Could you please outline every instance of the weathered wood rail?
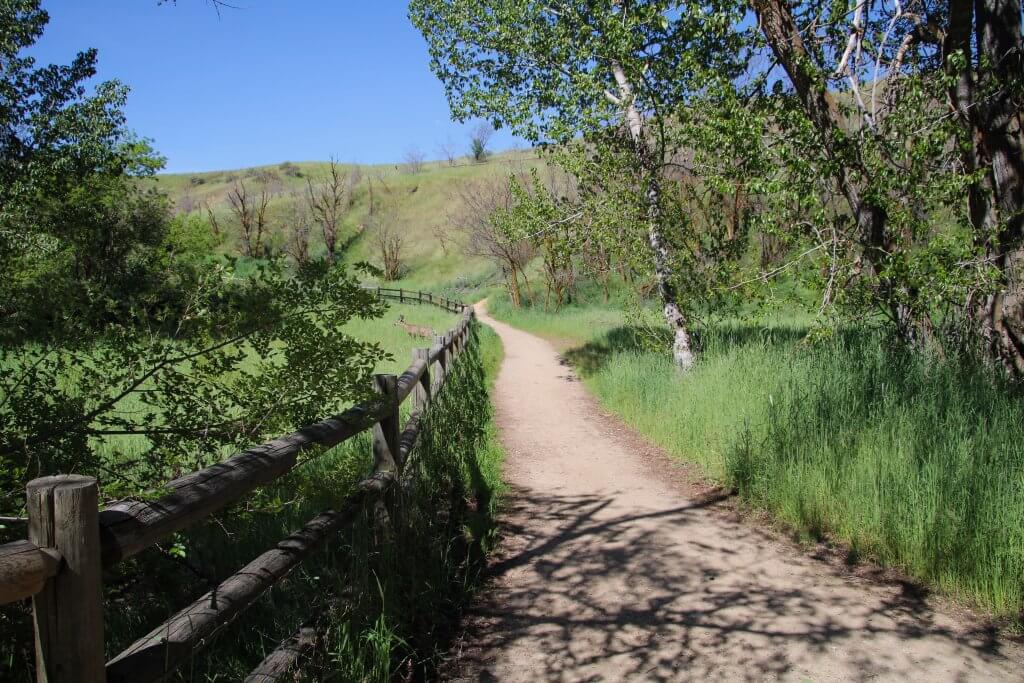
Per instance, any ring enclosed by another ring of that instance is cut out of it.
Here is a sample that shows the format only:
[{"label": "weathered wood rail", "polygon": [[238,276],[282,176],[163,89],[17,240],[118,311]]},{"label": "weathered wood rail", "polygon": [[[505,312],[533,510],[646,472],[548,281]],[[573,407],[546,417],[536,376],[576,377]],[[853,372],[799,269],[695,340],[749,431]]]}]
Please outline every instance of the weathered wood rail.
[{"label": "weathered wood rail", "polygon": [[462,302],[434,295],[430,292],[405,290],[396,288],[377,287],[366,287],[376,291],[378,298],[398,301],[402,303],[426,303],[441,307],[451,312],[458,313],[465,307]]},{"label": "weathered wood rail", "polygon": [[[60,475],[33,480],[27,487],[28,539],[0,545],[0,605],[32,597],[37,680],[52,683],[84,682],[141,683],[163,680],[193,656],[218,629],[234,619],[354,518],[368,499],[377,501],[400,476],[419,435],[421,419],[472,336],[473,309],[457,301],[426,292],[374,287],[379,298],[408,303],[432,304],[461,315],[456,325],[428,348],[414,349],[410,366],[400,375],[374,375],[374,385],[380,398],[234,455],[222,462],[167,482],[159,499],[120,502],[99,510],[97,480],[79,475]],[[105,662],[102,571],[166,539],[281,477],[295,466],[301,453],[316,448],[314,456],[360,433],[373,429],[373,472],[338,510],[326,510],[110,660]],[[315,644],[316,630],[306,627],[285,640],[247,677],[246,681],[274,681],[284,676]],[[400,405],[412,396],[410,416],[403,427],[400,422]]]}]

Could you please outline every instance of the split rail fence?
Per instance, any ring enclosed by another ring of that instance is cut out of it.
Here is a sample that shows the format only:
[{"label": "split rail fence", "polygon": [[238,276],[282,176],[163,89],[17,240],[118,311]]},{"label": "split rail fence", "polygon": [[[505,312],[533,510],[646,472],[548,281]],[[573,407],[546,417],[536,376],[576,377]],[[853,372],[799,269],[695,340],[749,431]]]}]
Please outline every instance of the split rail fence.
[{"label": "split rail fence", "polygon": [[[462,316],[450,331],[434,338],[433,347],[413,349],[411,365],[401,375],[375,374],[374,386],[381,398],[237,454],[220,463],[170,481],[164,486],[167,493],[157,500],[120,502],[100,510],[96,479],[81,475],[58,475],[33,480],[27,485],[28,538],[0,546],[0,605],[32,597],[37,680],[52,683],[144,683],[161,680],[187,662],[220,628],[234,619],[337,532],[351,523],[367,500],[377,501],[399,478],[419,435],[422,418],[471,336],[474,310],[461,302],[425,292],[375,287],[378,298],[435,305]],[[279,478],[296,466],[299,454],[311,448],[328,449],[368,430],[373,430],[373,473],[339,509],[325,511],[110,660],[105,661],[102,571],[143,551]],[[316,638],[306,627],[280,644],[245,680],[252,683],[281,679],[312,648]],[[411,412],[404,426],[400,424],[400,405],[411,396]]]}]

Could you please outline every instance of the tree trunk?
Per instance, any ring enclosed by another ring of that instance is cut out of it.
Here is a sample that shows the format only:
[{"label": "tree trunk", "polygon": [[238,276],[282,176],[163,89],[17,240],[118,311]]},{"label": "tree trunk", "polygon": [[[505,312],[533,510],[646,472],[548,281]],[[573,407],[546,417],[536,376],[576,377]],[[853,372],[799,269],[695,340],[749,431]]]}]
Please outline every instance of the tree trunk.
[{"label": "tree trunk", "polygon": [[1021,268],[1024,263],[1024,162],[1024,139],[1019,94],[1024,75],[1024,43],[1021,32],[1021,0],[975,0],[975,31],[981,65],[978,79],[980,91],[986,95],[985,101],[976,108],[984,162],[990,164],[993,202],[998,213],[998,227],[990,241],[993,261],[1003,276],[1002,289],[982,303],[983,334],[987,332],[994,347],[993,351],[1010,371],[1018,376],[1024,374],[1024,285]]},{"label": "tree trunk", "polygon": [[506,277],[506,281],[513,308],[519,308],[521,305],[521,293],[519,285],[516,266],[513,264],[510,268]]},{"label": "tree trunk", "polygon": [[665,319],[673,335],[673,359],[679,370],[688,370],[694,365],[694,357],[687,328],[686,319],[678,303],[678,293],[674,284],[670,252],[662,234],[661,189],[657,171],[651,162],[648,143],[644,136],[644,123],[642,115],[634,105],[632,87],[620,65],[614,62],[612,68],[619,92],[619,100],[624,109],[627,124],[638,160],[646,176],[645,198],[648,238]]},{"label": "tree trunk", "polygon": [[[949,21],[942,44],[944,67],[948,75],[954,80],[948,91],[950,105],[960,125],[960,157],[966,174],[974,174],[984,168],[982,176],[968,187],[968,207],[975,243],[988,263],[997,260],[998,215],[993,201],[994,191],[991,169],[986,163],[978,113],[975,107],[973,69],[975,59],[972,43],[974,20],[974,0],[950,0]],[[992,294],[967,302],[967,310],[977,326],[976,333],[987,350],[998,357],[1003,355],[999,350],[997,324],[993,316],[996,297]],[[957,52],[962,54],[964,62],[961,68],[955,70],[949,58]]]}]

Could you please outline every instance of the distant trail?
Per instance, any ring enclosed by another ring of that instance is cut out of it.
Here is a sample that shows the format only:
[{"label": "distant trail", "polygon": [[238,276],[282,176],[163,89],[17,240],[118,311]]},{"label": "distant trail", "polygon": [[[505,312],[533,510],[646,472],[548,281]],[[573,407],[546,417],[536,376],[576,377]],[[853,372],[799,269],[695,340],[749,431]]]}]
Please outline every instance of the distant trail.
[{"label": "distant trail", "polygon": [[1019,646],[994,643],[985,631],[970,631],[956,619],[936,610],[910,586],[861,579],[831,563],[813,559],[751,525],[739,522],[712,497],[690,497],[671,483],[671,468],[639,439],[603,415],[547,342],[492,319],[477,305],[481,320],[494,328],[504,343],[506,356],[495,389],[497,421],[508,456],[505,475],[511,486],[503,519],[505,537],[491,566],[494,581],[470,610],[466,635],[454,653],[450,676],[457,680],[494,681],[737,680],[1020,680],[1024,674]]}]

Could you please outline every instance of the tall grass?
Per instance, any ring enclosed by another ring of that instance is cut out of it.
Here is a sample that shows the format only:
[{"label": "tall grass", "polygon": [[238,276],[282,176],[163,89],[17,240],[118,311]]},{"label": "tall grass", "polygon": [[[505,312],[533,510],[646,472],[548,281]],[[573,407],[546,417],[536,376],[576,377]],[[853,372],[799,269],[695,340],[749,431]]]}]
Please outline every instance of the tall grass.
[{"label": "tall grass", "polygon": [[802,341],[807,329],[798,323],[730,324],[703,331],[701,360],[690,374],[677,374],[667,354],[643,350],[629,328],[603,323],[610,311],[604,308],[573,310],[560,321],[538,313],[512,311],[499,305],[495,312],[511,321],[557,339],[569,323],[585,341],[567,352],[603,405],[675,456],[700,465],[708,475],[736,489],[743,498],[812,538],[826,535],[850,547],[852,558],[866,557],[904,571],[942,591],[995,616],[1019,620],[1024,604],[1024,411],[1019,390],[1000,381],[989,370],[963,358],[937,358],[902,352],[880,332],[859,328],[814,345]]}]

